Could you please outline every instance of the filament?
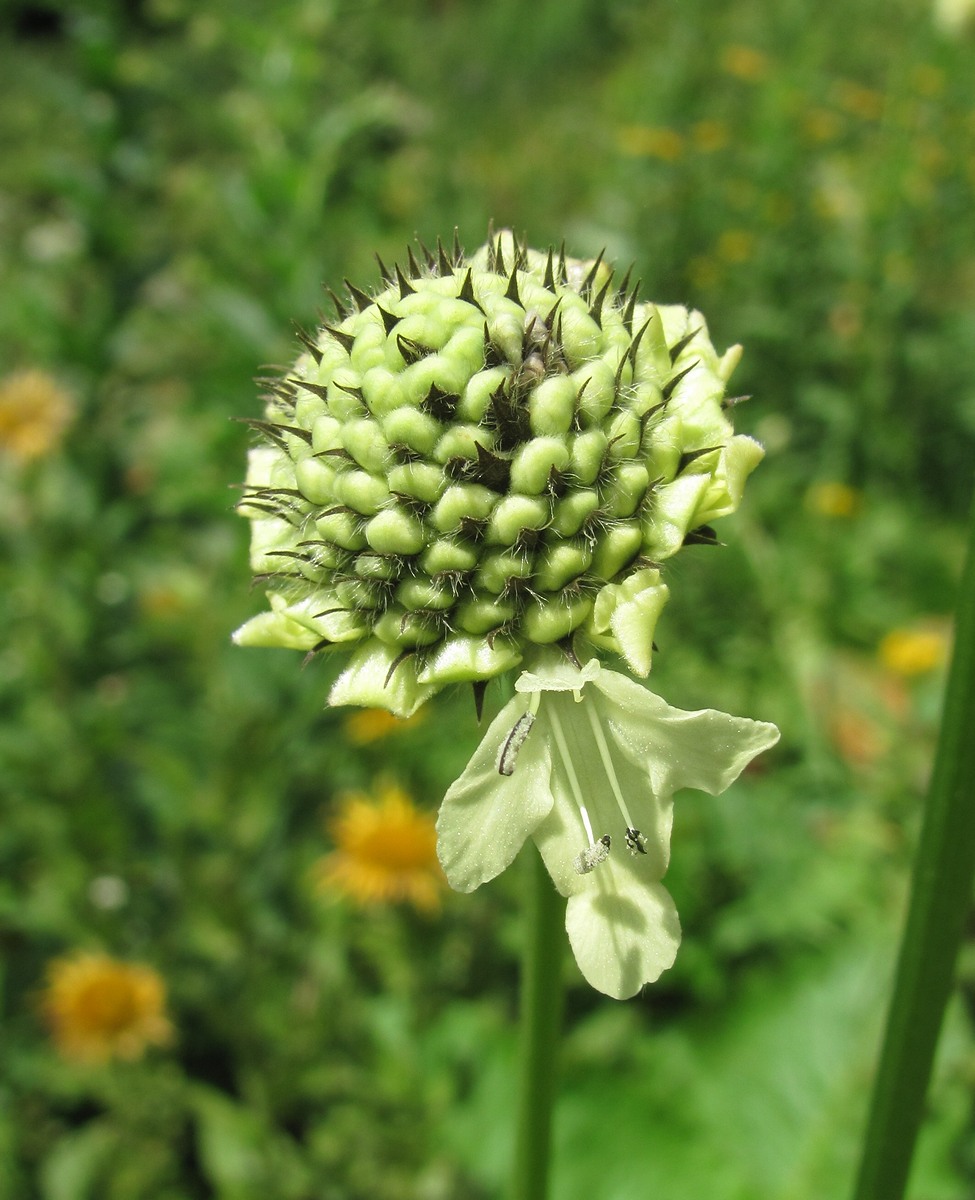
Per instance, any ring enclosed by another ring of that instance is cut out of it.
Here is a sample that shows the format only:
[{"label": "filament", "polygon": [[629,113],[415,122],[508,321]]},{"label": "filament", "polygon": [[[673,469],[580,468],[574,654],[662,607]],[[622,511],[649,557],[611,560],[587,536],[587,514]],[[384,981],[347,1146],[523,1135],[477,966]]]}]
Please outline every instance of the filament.
[{"label": "filament", "polygon": [[569,752],[564,732],[555,707],[551,705],[550,712],[553,732],[575,802],[579,810],[590,846],[596,841],[592,828],[588,813],[584,802],[581,789]]},{"label": "filament", "polygon": [[610,783],[611,788],[623,816],[628,829],[632,829],[634,824],[626,805],[605,737],[600,724],[592,707],[588,707],[587,712],[602,762]]}]

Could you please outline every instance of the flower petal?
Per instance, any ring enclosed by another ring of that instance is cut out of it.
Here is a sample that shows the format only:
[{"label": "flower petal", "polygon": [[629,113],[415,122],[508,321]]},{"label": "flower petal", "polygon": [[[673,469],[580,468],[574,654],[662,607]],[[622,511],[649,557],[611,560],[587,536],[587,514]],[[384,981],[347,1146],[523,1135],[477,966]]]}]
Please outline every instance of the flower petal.
[{"label": "flower petal", "polygon": [[643,985],[654,981],[674,962],[681,937],[679,918],[670,895],[660,883],[649,883],[628,872],[624,866],[609,860],[597,868],[601,886],[588,888],[569,898],[566,913],[566,928],[576,961],[583,975],[594,988],[617,1000],[634,996]]},{"label": "flower petal", "polygon": [[[626,821],[616,799],[593,729],[592,714],[605,730],[605,705],[599,692],[588,688],[578,704],[570,695],[545,696],[539,711],[539,731],[554,750],[551,789],[555,800],[552,810],[533,835],[547,869],[561,894],[568,896],[599,886],[605,879],[602,865],[592,874],[579,874],[574,860],[590,844],[570,777],[570,772],[588,813],[596,840],[608,834],[612,839],[611,856],[649,885],[659,880],[667,870],[674,806],[669,796],[657,796],[652,789],[648,763],[632,759],[620,752],[613,737],[606,739],[613,772],[636,827],[646,840],[643,853],[630,857],[625,842]],[[550,723],[557,716],[570,761],[563,760]]]},{"label": "flower petal", "polygon": [[598,677],[602,671],[601,664],[595,659],[588,660],[581,668],[574,666],[561,656],[555,657],[551,653],[533,663],[532,669],[522,672],[515,682],[515,690],[519,693],[557,692],[578,691]]},{"label": "flower petal", "polygon": [[525,701],[517,696],[495,718],[462,775],[451,785],[443,801],[437,823],[438,854],[451,887],[467,893],[501,873],[511,864],[523,844],[553,807],[550,748],[535,730],[529,732],[518,752],[513,772],[503,776],[499,771],[500,755],[525,711]]},{"label": "flower petal", "polygon": [[610,730],[620,749],[629,760],[647,771],[654,793],[659,797],[667,796],[683,787],[696,788],[715,795],[725,791],[752,759],[779,741],[779,731],[773,724],[733,716],[716,710],[686,711],[671,707],[659,697],[628,678],[615,672],[603,671],[593,683],[611,703],[606,709]]}]

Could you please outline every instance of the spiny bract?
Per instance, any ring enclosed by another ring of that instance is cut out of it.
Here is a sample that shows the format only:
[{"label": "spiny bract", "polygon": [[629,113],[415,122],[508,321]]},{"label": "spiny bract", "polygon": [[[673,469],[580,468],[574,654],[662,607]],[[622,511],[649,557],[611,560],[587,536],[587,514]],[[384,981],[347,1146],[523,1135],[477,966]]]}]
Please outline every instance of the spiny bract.
[{"label": "spiny bract", "polygon": [[605,263],[536,252],[505,231],[467,259],[458,245],[407,257],[407,269],[381,267],[381,289],[371,295],[350,284],[335,323],[300,337],[306,349],[285,379],[271,381],[265,420],[250,422],[266,440],[251,452],[241,512],[252,520],[251,566],[269,588],[270,610],[248,621],[234,636],[239,644],[285,646],[316,651],[355,646],[352,659],[333,687],[329,702],[383,707],[406,716],[448,682],[483,682],[520,664],[536,647],[562,643],[569,653],[616,652],[641,676],[649,671],[654,623],[667,597],[658,566],[687,542],[715,540],[709,522],[736,509],[746,478],[763,454],[756,441],[733,435],[723,391],[741,348],[717,356],[702,317],[681,307],[640,303],[628,275],[618,286]]}]

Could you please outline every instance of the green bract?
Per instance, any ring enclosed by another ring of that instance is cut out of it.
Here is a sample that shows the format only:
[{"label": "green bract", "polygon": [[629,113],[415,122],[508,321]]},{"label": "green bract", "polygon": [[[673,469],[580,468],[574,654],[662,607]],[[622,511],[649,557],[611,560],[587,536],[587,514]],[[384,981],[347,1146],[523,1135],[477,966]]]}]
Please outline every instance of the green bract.
[{"label": "green bract", "polygon": [[534,647],[560,643],[584,658],[593,650],[617,652],[639,676],[649,672],[654,624],[668,594],[658,567],[688,541],[714,540],[708,523],[737,508],[745,480],[763,454],[756,441],[733,434],[722,397],[740,348],[718,357],[699,313],[640,302],[626,279],[617,286],[607,265],[531,251],[505,232],[467,259],[458,246],[387,271],[374,295],[352,288],[336,322],[303,339],[306,349],[285,378],[273,383],[264,420],[253,422],[267,443],[251,451],[241,512],[252,520],[252,567],[269,588],[270,608],[235,633],[238,643],[354,652],[330,695],[330,703],[381,706],[405,717],[448,682],[487,680],[518,665]]}]

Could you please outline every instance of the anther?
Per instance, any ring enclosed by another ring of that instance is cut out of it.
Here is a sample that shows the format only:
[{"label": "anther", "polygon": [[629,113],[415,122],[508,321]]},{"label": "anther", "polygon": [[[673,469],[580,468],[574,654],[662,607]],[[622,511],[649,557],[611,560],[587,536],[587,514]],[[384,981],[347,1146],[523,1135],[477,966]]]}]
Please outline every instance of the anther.
[{"label": "anther", "polygon": [[625,832],[625,842],[627,847],[631,854],[646,854],[646,837],[640,833],[637,829],[628,827]]},{"label": "anther", "polygon": [[513,774],[515,768],[517,756],[528,736],[535,721],[535,715],[529,711],[521,716],[511,730],[502,746],[499,754],[497,770],[503,776],[509,776]]},{"label": "anther", "polygon": [[576,872],[581,875],[590,873],[608,857],[611,844],[611,837],[607,833],[574,858],[573,865]]},{"label": "anther", "polygon": [[513,774],[515,768],[517,757],[529,734],[535,722],[541,694],[533,693],[528,710],[519,717],[502,745],[498,758],[497,769],[502,776],[509,776]]}]

